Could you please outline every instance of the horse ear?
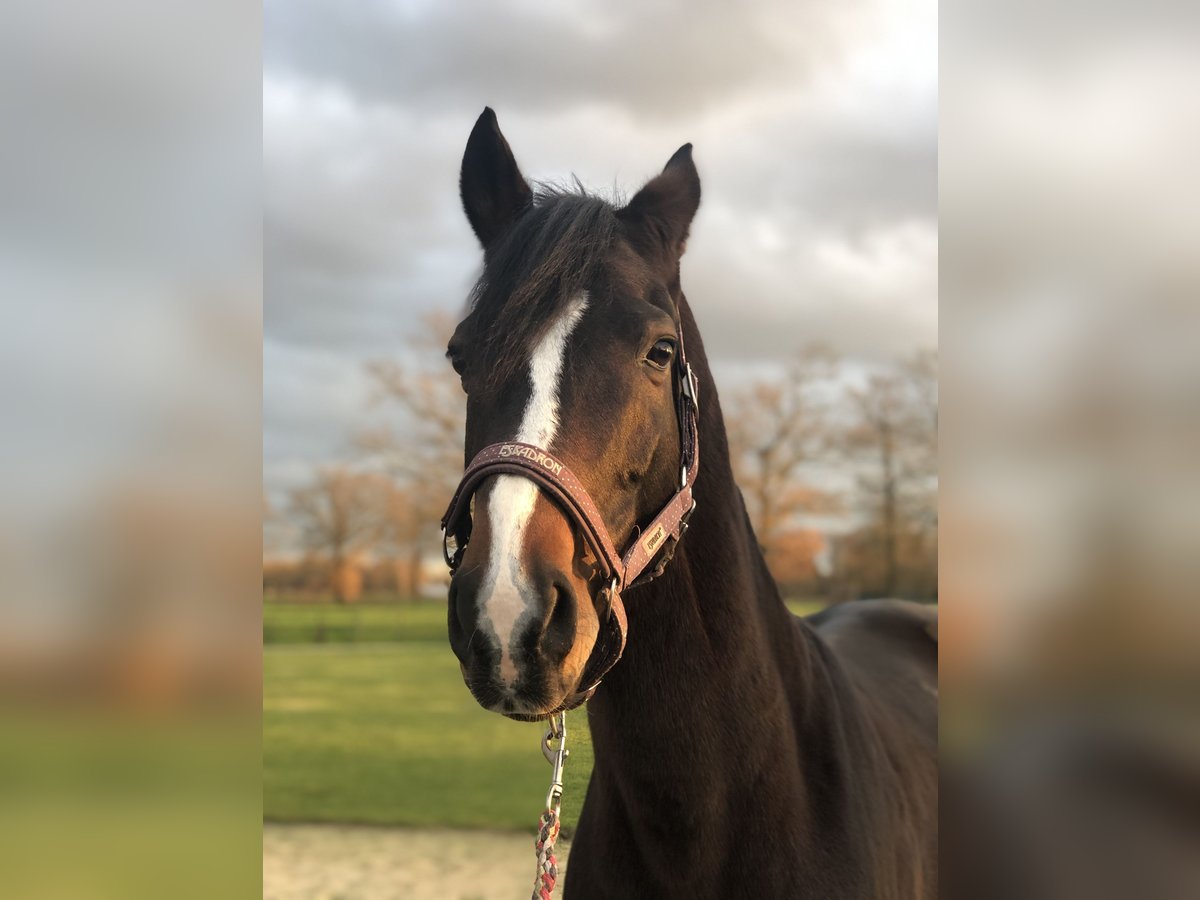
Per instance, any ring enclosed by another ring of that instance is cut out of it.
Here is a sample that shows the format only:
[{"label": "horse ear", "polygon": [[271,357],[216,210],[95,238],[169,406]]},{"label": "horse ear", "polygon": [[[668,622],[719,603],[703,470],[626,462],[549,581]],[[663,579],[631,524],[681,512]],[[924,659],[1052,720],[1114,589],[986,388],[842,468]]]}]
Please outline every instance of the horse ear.
[{"label": "horse ear", "polygon": [[659,244],[675,261],[683,254],[690,225],[700,203],[701,192],[699,176],[692,159],[692,145],[688,143],[679,148],[666,164],[662,173],[646,184],[618,214],[621,219],[642,232],[651,242]]},{"label": "horse ear", "polygon": [[460,174],[460,193],[466,216],[485,250],[532,203],[532,191],[520,171],[509,145],[501,132],[494,111],[488,106],[479,116],[467,141]]}]

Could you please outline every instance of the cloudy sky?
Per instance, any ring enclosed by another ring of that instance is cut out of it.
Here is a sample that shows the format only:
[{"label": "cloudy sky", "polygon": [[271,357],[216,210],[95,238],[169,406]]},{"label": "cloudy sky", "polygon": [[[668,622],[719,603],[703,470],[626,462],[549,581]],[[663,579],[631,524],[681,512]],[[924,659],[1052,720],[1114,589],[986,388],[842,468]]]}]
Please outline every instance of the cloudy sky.
[{"label": "cloudy sky", "polygon": [[692,142],[705,193],[682,269],[685,287],[720,375],[783,358],[810,341],[822,340],[866,365],[937,342],[937,25],[935,0],[757,0],[753,2],[485,2],[268,0],[265,9],[263,94],[265,190],[264,481],[271,495],[308,479],[313,466],[347,454],[351,435],[374,417],[363,361],[397,355],[424,311],[459,311],[480,264],[479,250],[459,207],[456,176],[467,134],[483,106],[492,105],[526,175],[536,179],[580,178],[593,189],[634,191],[684,142]]}]

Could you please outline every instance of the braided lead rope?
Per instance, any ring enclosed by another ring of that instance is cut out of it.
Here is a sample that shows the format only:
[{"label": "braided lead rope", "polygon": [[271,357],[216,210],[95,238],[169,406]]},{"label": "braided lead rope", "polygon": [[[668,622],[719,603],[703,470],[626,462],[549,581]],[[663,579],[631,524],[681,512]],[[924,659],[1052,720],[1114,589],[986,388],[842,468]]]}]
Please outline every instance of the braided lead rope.
[{"label": "braided lead rope", "polygon": [[[566,741],[565,712],[560,712],[549,718],[548,727],[541,743],[542,752],[552,767],[552,782],[546,798],[546,807],[539,821],[538,834],[534,844],[537,858],[537,867],[531,900],[551,900],[558,875],[557,859],[554,850],[560,829],[560,803],[563,789],[562,778],[563,765],[567,756]],[[553,739],[558,742],[557,747],[551,746]]]},{"label": "braided lead rope", "polygon": [[537,871],[531,900],[551,900],[558,876],[557,860],[554,849],[560,830],[559,809],[546,809],[540,818],[538,835],[534,842],[537,858]]}]

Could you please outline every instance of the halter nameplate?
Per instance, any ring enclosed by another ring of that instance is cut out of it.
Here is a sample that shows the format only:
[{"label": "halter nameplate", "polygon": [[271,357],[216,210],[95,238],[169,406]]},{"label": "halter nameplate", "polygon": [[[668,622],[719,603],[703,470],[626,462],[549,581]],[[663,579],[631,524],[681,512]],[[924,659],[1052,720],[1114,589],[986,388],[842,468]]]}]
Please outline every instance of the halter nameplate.
[{"label": "halter nameplate", "polygon": [[[680,334],[676,362],[677,384],[677,412],[680,430],[681,462],[680,488],[632,542],[624,554],[619,554],[589,493],[567,465],[545,449],[513,440],[484,446],[467,467],[442,520],[444,555],[452,573],[457,569],[470,538],[471,526],[470,501],[484,480],[498,474],[510,474],[529,478],[558,505],[582,534],[595,555],[607,585],[598,596],[609,612],[584,674],[583,683],[589,685],[570,698],[563,708],[578,706],[594,692],[604,674],[619,660],[625,646],[627,621],[621,595],[624,590],[660,576],[684,532],[695,505],[692,491],[699,465],[697,387],[695,375],[687,363]],[[661,554],[662,560],[656,568],[642,578],[650,563]],[[458,544],[452,553],[448,546],[452,538]]]},{"label": "halter nameplate", "polygon": [[526,459],[537,466],[541,466],[556,475],[563,471],[564,466],[544,451],[530,445],[511,443],[499,445],[499,457],[503,459],[515,456]]}]

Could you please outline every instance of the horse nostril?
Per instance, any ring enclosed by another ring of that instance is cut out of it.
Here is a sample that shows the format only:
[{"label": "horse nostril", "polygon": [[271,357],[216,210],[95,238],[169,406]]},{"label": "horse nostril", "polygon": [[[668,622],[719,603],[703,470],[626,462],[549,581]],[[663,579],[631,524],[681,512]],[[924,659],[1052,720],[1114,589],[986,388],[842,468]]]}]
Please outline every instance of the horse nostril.
[{"label": "horse nostril", "polygon": [[452,580],[448,595],[448,624],[449,640],[452,647],[456,646],[461,640],[463,633],[463,626],[459,619],[457,599],[458,591],[457,583]]},{"label": "horse nostril", "polygon": [[450,646],[462,662],[469,662],[467,655],[471,649],[468,637],[476,628],[476,612],[475,601],[477,584],[473,579],[457,576],[451,580],[448,595],[448,634]]},{"label": "horse nostril", "polygon": [[540,644],[541,653],[545,659],[556,664],[562,661],[570,651],[574,641],[575,633],[577,606],[574,593],[569,586],[556,581],[551,586],[548,602],[549,608],[545,626]]}]

